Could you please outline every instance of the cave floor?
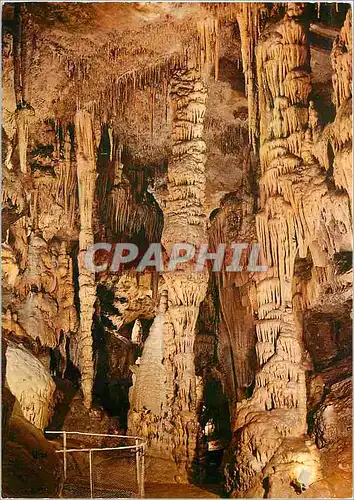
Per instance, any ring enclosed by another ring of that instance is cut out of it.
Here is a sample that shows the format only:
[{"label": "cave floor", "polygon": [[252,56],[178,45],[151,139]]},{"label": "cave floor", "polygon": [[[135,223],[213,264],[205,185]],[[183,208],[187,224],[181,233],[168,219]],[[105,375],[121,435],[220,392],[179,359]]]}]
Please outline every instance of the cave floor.
[{"label": "cave floor", "polygon": [[220,495],[199,487],[192,484],[183,484],[171,483],[167,484],[153,483],[146,483],[145,488],[145,497],[148,498],[221,498]]},{"label": "cave floor", "polygon": [[[135,457],[127,452],[118,457],[114,454],[95,452],[93,459],[93,485],[95,498],[128,498],[137,496],[137,490],[135,464]],[[218,484],[193,484],[170,482],[172,483],[151,482],[151,478],[147,472],[145,482],[145,498],[222,498],[222,487]],[[79,452],[68,454],[68,478],[63,488],[62,497],[67,498],[90,498],[89,474],[87,456]]]},{"label": "cave floor", "polygon": [[[191,484],[184,484],[168,483],[164,484],[160,483],[146,483],[145,488],[145,498],[221,498],[220,495],[213,493],[212,492]],[[89,498],[90,492],[88,484],[82,485],[77,483],[74,485],[65,485],[62,496],[64,498]],[[95,490],[95,497],[106,498],[112,498],[116,497],[117,491],[114,492],[105,490]],[[129,495],[125,495],[124,492],[120,492],[122,498],[131,496]]]}]

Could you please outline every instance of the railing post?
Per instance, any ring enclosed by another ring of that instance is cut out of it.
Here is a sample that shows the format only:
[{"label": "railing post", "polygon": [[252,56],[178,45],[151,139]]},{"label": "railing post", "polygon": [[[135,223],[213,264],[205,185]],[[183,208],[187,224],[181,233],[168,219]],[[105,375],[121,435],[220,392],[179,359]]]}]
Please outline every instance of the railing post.
[{"label": "railing post", "polygon": [[63,460],[64,476],[64,480],[66,480],[67,476],[67,450],[66,452],[67,446],[67,436],[65,431],[63,431]]},{"label": "railing post", "polygon": [[144,498],[145,494],[145,443],[144,443],[141,449],[141,490],[140,492],[141,498]]},{"label": "railing post", "polygon": [[[102,451],[111,450],[129,450],[133,452],[135,451],[136,467],[137,497],[144,498],[145,496],[145,450],[147,443],[140,438],[132,436],[117,436],[120,438],[128,438],[134,440],[135,444],[119,446],[115,447],[102,447]],[[75,434],[84,435],[118,437],[109,435],[70,431],[44,431],[49,434],[62,434],[63,438],[63,448],[55,451],[58,453],[63,453],[63,466],[64,484],[67,480],[67,454],[73,452],[89,452],[90,498],[94,498],[93,461],[92,463],[93,455],[93,451],[100,451],[100,448],[72,448],[68,447],[67,439],[68,435]],[[102,479],[98,478],[96,479],[99,481]]]},{"label": "railing post", "polygon": [[93,485],[92,468],[92,450],[90,450],[89,453],[89,464],[90,482],[90,486],[91,498],[93,498]]},{"label": "railing post", "polygon": [[135,440],[135,444],[136,452],[135,450],[136,466],[136,477],[138,489],[138,493],[140,497],[140,487],[141,489],[140,482],[140,462],[139,449],[138,445],[139,443],[138,439]]}]

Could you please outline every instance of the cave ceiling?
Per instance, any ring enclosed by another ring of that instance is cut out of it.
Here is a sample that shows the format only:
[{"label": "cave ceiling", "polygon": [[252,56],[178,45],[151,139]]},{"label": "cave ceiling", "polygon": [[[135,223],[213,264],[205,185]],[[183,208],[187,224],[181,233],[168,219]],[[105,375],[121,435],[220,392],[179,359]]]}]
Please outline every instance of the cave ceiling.
[{"label": "cave ceiling", "polygon": [[[208,215],[219,206],[221,198],[228,192],[236,190],[241,184],[245,168],[251,153],[248,141],[248,112],[242,63],[241,42],[235,21],[240,9],[239,5],[221,4],[217,7],[206,3],[82,3],[53,3],[27,3],[26,8],[30,14],[32,32],[35,42],[35,57],[29,70],[29,91],[31,105],[35,111],[35,120],[55,119],[70,122],[79,99],[82,105],[91,105],[100,110],[99,114],[116,128],[124,145],[131,153],[135,164],[155,165],[165,161],[171,148],[170,115],[166,99],[168,75],[174,64],[189,55],[192,40],[192,53],[197,51],[195,40],[200,38],[204,23],[212,31],[217,28],[219,41],[218,54],[205,54],[218,68],[218,77],[216,82],[214,68],[209,79],[211,89],[205,127],[209,152],[206,169],[208,181],[205,203]],[[316,19],[312,25],[311,64],[314,88],[327,105],[331,106],[329,84],[332,74],[329,57],[332,43],[341,25],[328,27],[326,20]],[[5,33],[14,21],[14,5],[5,4],[3,14]],[[15,101],[9,97],[5,104],[11,113],[15,108]],[[269,5],[261,8],[261,16],[265,18],[271,14]],[[228,167],[231,163],[236,166],[230,175]],[[122,98],[118,109],[115,100],[118,96]],[[216,50],[210,45],[209,50]]]}]

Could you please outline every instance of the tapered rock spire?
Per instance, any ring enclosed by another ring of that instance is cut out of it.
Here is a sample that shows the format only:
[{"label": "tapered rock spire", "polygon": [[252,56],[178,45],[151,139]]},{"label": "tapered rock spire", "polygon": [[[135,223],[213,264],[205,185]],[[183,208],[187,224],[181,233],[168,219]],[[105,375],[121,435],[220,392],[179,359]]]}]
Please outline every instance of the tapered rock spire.
[{"label": "tapered rock spire", "polygon": [[75,117],[75,127],[77,147],[77,170],[80,218],[79,251],[78,257],[79,277],[80,316],[79,339],[80,356],[79,360],[81,376],[81,383],[85,406],[90,408],[92,401],[92,392],[94,372],[92,344],[92,323],[96,293],[95,276],[85,267],[85,252],[94,243],[93,226],[93,214],[95,187],[97,174],[92,119],[91,115],[88,111],[78,110]]}]

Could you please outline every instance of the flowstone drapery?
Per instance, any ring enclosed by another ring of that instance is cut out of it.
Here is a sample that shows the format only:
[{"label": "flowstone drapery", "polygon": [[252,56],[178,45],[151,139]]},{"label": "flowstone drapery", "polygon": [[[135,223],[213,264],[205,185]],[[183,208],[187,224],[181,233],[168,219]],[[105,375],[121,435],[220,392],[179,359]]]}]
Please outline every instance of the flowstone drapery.
[{"label": "flowstone drapery", "polygon": [[255,285],[252,275],[247,269],[247,265],[251,243],[256,241],[254,216],[251,212],[251,208],[247,200],[241,201],[233,192],[220,202],[221,208],[212,221],[209,236],[211,251],[216,252],[219,244],[226,243],[228,250],[237,242],[241,242],[244,247],[239,257],[239,270],[234,272],[226,271],[226,266],[231,264],[232,254],[228,255],[220,272],[213,274],[218,291],[220,307],[220,322],[218,348],[220,353],[220,368],[223,373],[224,384],[230,400],[231,419],[235,417],[236,402],[242,399],[253,382],[256,367],[255,350],[256,338],[254,320],[252,313],[255,299]]}]

